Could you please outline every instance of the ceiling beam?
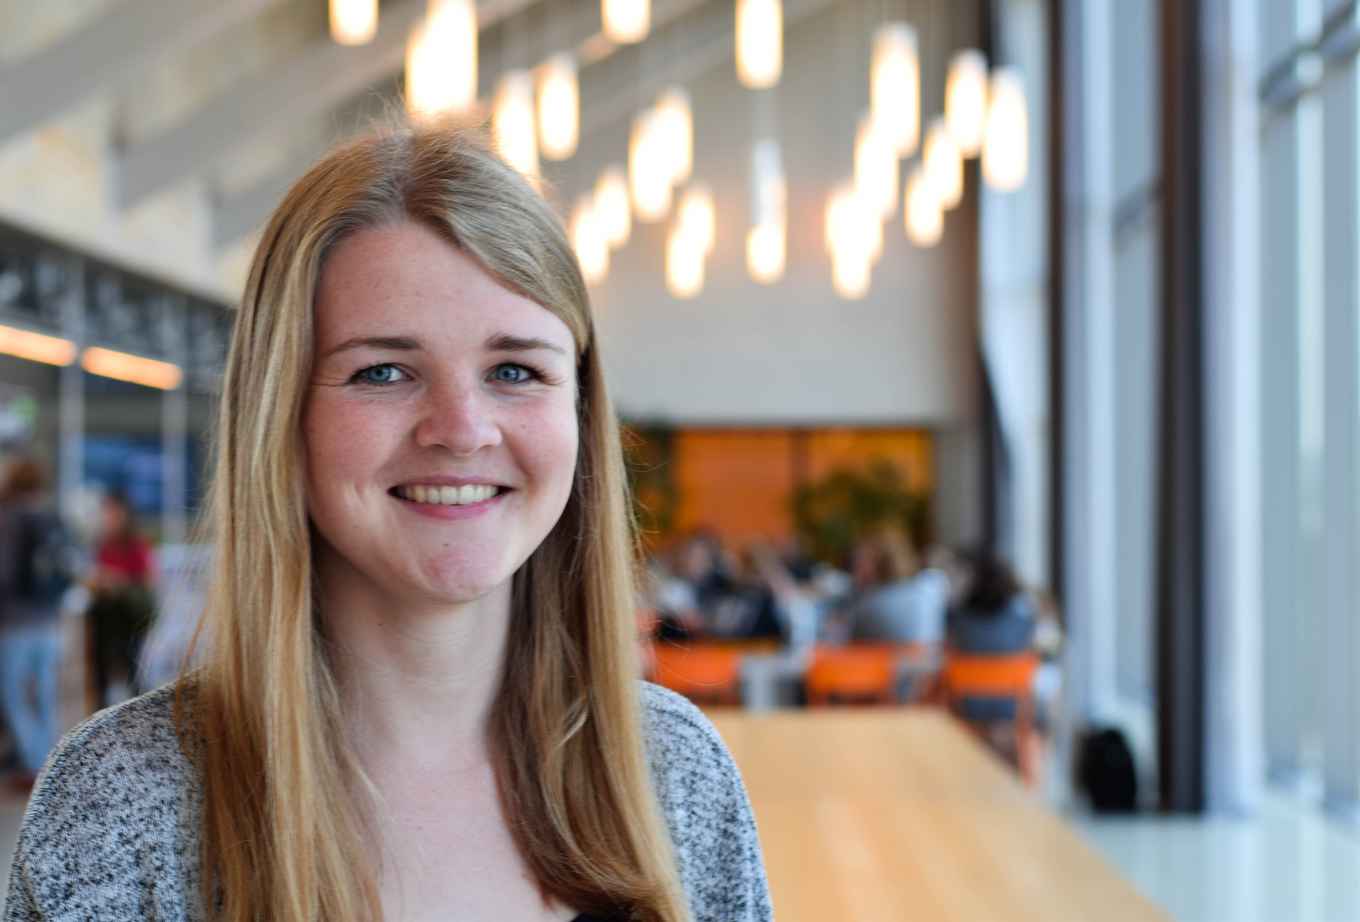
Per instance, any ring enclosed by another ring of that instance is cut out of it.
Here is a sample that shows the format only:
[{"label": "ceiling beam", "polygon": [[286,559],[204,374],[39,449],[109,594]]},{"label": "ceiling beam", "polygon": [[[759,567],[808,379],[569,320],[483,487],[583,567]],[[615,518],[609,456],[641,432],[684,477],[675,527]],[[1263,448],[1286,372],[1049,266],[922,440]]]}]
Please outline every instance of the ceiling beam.
[{"label": "ceiling beam", "polygon": [[250,17],[278,0],[123,0],[86,25],[79,27],[47,47],[0,68],[0,144],[37,127],[99,91],[118,84],[148,62],[190,46],[235,23]]},{"label": "ceiling beam", "polygon": [[285,166],[270,173],[239,192],[227,196],[216,190],[211,199],[211,240],[213,248],[224,248],[258,229],[309,165],[321,157],[331,145],[319,140],[314,143],[300,146],[291,155]]},{"label": "ceiling beam", "polygon": [[[284,165],[247,188],[214,201],[212,219],[212,240],[215,247],[223,247],[250,233],[261,225],[289,187],[324,150],[304,147]],[[616,45],[595,28],[595,21],[578,16],[573,18],[579,38],[572,36],[579,68],[583,70],[608,59],[627,46]],[[711,0],[671,0],[653,10],[653,33],[676,23]],[[484,73],[480,79],[482,87],[494,87],[494,54],[483,54]],[[482,111],[489,111],[491,100],[488,94],[477,102]],[[723,8],[728,18],[732,15],[730,5],[725,2],[716,5]]]},{"label": "ceiling beam", "polygon": [[[264,133],[277,130],[284,131],[304,118],[329,110],[403,68],[407,36],[425,14],[427,0],[402,0],[383,5],[376,38],[365,46],[341,47],[327,36],[317,38],[270,69],[234,85],[158,135],[115,151],[113,159],[113,193],[117,207],[131,208],[174,183],[204,171],[228,150]],[[483,30],[529,6],[533,0],[491,0],[478,5],[479,28]]]}]

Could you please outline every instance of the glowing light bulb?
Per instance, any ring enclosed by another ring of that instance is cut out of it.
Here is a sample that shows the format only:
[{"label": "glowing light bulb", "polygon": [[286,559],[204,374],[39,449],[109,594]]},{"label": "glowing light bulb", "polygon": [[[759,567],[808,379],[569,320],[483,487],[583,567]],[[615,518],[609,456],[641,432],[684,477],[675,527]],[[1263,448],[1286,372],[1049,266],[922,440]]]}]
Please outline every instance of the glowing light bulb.
[{"label": "glowing light bulb", "polygon": [[691,234],[705,255],[711,254],[715,243],[716,233],[716,214],[713,196],[706,185],[696,183],[688,188],[682,197],[678,210],[678,222],[685,232]]},{"label": "glowing light bulb", "polygon": [[571,239],[584,278],[588,285],[594,286],[600,284],[607,275],[609,267],[609,247],[590,196],[579,198],[574,208],[569,227]]},{"label": "glowing light bulb", "polygon": [[941,208],[947,210],[954,208],[961,202],[964,187],[963,164],[957,145],[945,122],[941,119],[935,119],[927,132],[922,161],[925,172]]},{"label": "glowing light bulb", "polygon": [[773,284],[783,277],[786,260],[786,231],[783,222],[769,222],[756,225],[749,229],[746,241],[746,260],[748,272],[753,280],[761,284]]},{"label": "glowing light bulb", "polygon": [[405,68],[405,89],[408,112],[415,118],[428,118],[446,113],[466,111],[475,103],[477,95],[478,53],[478,35],[476,15],[472,0],[434,0],[424,21],[413,30],[407,45]]},{"label": "glowing light bulb", "polygon": [[643,41],[647,37],[650,27],[650,0],[602,0],[602,20],[605,34],[608,39],[618,44],[631,44]]},{"label": "glowing light bulb", "polygon": [[778,84],[782,69],[782,47],[783,17],[781,0],[736,0],[736,64],[739,81],[749,89],[768,89]]},{"label": "glowing light bulb", "polygon": [[689,94],[681,88],[674,87],[664,92],[658,99],[655,108],[657,116],[657,129],[664,137],[664,141],[658,142],[660,154],[665,157],[667,165],[666,170],[670,183],[677,184],[685,182],[692,173],[694,136],[692,109]]},{"label": "glowing light bulb", "polygon": [[881,218],[891,216],[896,210],[899,193],[898,160],[895,149],[886,134],[870,115],[866,114],[861,119],[858,127],[854,151],[854,180],[858,192]]},{"label": "glowing light bulb", "polygon": [[904,207],[906,232],[909,239],[918,246],[931,247],[940,241],[943,230],[943,214],[933,188],[922,168],[918,166],[908,177]]},{"label": "glowing light bulb", "polygon": [[834,253],[832,259],[832,268],[833,286],[838,295],[847,300],[860,300],[868,293],[871,280],[871,263],[865,258],[848,253]]},{"label": "glowing light bulb", "polygon": [[673,188],[668,174],[672,162],[664,149],[666,141],[664,133],[658,130],[657,112],[649,109],[638,115],[634,121],[630,138],[629,163],[629,188],[636,217],[644,223],[654,223],[663,219],[671,208]]},{"label": "glowing light bulb", "polygon": [[977,156],[983,145],[986,124],[988,91],[986,58],[979,50],[965,49],[954,54],[949,65],[946,90],[945,115],[950,132],[958,146],[961,156],[967,158]]},{"label": "glowing light bulb", "polygon": [[612,164],[604,170],[597,181],[594,192],[596,213],[608,244],[616,249],[626,245],[631,232],[631,209],[626,175],[622,167]]},{"label": "glowing light bulb", "polygon": [[538,131],[544,156],[552,160],[565,160],[575,153],[579,139],[579,120],[580,102],[577,70],[574,58],[570,54],[558,53],[545,60],[538,74],[537,98]]},{"label": "glowing light bulb", "polygon": [[1021,78],[1019,72],[1009,68],[999,68],[992,74],[991,89],[982,158],[983,175],[988,184],[1001,191],[1013,191],[1023,186],[1027,175],[1028,163],[1028,126],[1027,107]]},{"label": "glowing light bulb", "polygon": [[376,35],[378,20],[378,0],[329,0],[329,24],[332,37],[337,44],[348,46],[362,45],[371,42]]},{"label": "glowing light bulb", "polygon": [[681,299],[691,299],[701,292],[705,279],[704,253],[697,240],[691,236],[677,223],[670,233],[666,249],[666,272],[667,288],[674,297]]},{"label": "glowing light bulb", "polygon": [[496,148],[509,164],[527,177],[538,178],[539,164],[534,111],[532,76],[527,71],[517,70],[508,72],[502,77],[495,96],[492,120],[492,132]]},{"label": "glowing light bulb", "polygon": [[905,22],[891,22],[879,27],[874,37],[871,64],[871,109],[873,117],[890,140],[899,158],[910,155],[918,147],[920,132],[920,67],[916,31]]}]

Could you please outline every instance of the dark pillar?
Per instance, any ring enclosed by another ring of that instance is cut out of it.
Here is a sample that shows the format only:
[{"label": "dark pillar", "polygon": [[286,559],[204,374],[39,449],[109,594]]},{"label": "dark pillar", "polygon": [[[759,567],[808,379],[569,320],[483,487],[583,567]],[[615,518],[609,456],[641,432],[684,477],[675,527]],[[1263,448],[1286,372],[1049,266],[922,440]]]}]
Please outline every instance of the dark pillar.
[{"label": "dark pillar", "polygon": [[1200,813],[1205,807],[1205,701],[1204,404],[1204,287],[1201,236],[1203,225],[1203,0],[1160,0],[1161,160],[1164,200],[1161,212],[1162,322],[1157,583],[1157,666],[1159,787],[1163,811]]}]

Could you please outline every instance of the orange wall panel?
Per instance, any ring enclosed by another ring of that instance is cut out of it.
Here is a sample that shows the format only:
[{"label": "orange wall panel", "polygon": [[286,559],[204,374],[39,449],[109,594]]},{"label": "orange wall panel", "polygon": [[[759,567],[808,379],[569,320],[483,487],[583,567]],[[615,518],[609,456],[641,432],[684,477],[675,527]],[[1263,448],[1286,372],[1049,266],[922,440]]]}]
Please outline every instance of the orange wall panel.
[{"label": "orange wall panel", "polygon": [[730,541],[741,544],[757,538],[770,538],[785,535],[793,531],[787,503],[794,487],[793,437],[788,430],[683,430],[676,433],[674,451],[679,502],[677,525],[681,532],[701,527],[713,528]]}]

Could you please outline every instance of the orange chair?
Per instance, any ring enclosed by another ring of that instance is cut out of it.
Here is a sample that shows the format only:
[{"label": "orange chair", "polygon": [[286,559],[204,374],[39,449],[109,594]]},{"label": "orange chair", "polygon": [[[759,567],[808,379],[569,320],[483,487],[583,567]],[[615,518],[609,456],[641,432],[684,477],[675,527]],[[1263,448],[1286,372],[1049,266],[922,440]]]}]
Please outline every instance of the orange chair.
[{"label": "orange chair", "polygon": [[1022,778],[1033,788],[1038,779],[1039,738],[1035,721],[1034,678],[1039,665],[1039,656],[1031,651],[1015,654],[964,654],[948,650],[945,657],[941,684],[946,704],[955,715],[968,724],[985,740],[990,740],[989,732],[999,719],[978,720],[969,716],[967,702],[979,700],[1013,702],[1016,758]]},{"label": "orange chair", "polygon": [[901,646],[888,644],[860,644],[843,647],[819,647],[815,649],[805,679],[809,706],[824,706],[836,704],[892,704],[897,702],[896,685],[897,665],[907,650]]},{"label": "orange chair", "polygon": [[655,646],[655,667],[654,678],[657,683],[689,698],[698,705],[737,706],[741,703],[740,669],[743,653],[739,650],[709,647],[704,645],[680,646],[658,642]]}]

